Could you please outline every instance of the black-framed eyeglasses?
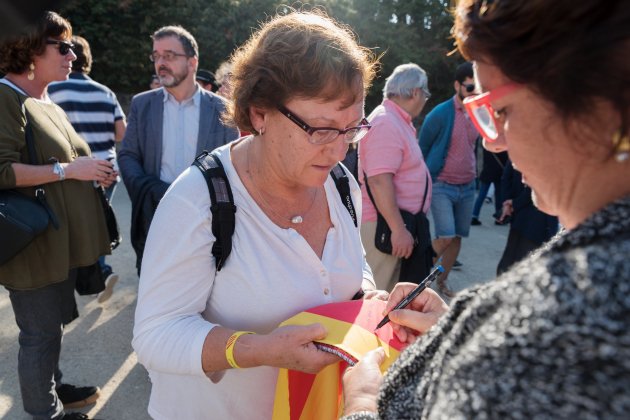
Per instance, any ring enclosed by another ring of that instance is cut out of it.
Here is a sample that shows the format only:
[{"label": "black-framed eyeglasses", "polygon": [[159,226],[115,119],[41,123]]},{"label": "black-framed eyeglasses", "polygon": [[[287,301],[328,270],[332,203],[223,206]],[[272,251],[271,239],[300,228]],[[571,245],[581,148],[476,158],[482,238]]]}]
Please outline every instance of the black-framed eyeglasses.
[{"label": "black-framed eyeglasses", "polygon": [[305,131],[309,136],[309,142],[317,145],[321,145],[333,142],[339,135],[342,135],[344,142],[350,144],[359,142],[367,133],[371,127],[368,121],[364,118],[361,120],[360,125],[340,130],[336,128],[328,127],[312,127],[306,123],[285,107],[281,105],[277,107],[280,112],[289,119]]},{"label": "black-framed eyeglasses", "polygon": [[466,92],[471,93],[475,90],[475,84],[467,84],[461,83],[461,86],[465,88]]},{"label": "black-framed eyeglasses", "polygon": [[50,39],[46,40],[46,45],[58,45],[58,49],[60,54],[63,56],[67,55],[70,51],[74,49],[75,45],[73,43],[65,41],[57,40],[51,40]]},{"label": "black-framed eyeglasses", "polygon": [[160,54],[156,52],[151,53],[149,56],[150,61],[153,62],[157,62],[161,58],[168,62],[172,62],[174,60],[178,57],[189,57],[189,55],[187,54],[178,53],[171,51],[167,51],[163,54]]}]

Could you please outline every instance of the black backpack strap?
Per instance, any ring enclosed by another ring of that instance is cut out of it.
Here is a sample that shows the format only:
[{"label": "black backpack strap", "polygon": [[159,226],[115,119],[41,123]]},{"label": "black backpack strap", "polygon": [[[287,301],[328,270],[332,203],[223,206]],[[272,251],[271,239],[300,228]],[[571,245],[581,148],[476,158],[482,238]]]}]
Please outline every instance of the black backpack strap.
[{"label": "black backpack strap", "polygon": [[340,195],[342,201],[344,205],[348,211],[354,223],[355,227],[358,227],[357,217],[351,196],[350,191],[349,183],[349,179],[346,173],[341,164],[337,164],[331,171],[330,173],[335,183],[337,189]]},{"label": "black backpack strap", "polygon": [[212,249],[212,254],[215,258],[216,270],[220,271],[231,252],[232,248],[232,238],[235,228],[235,219],[236,207],[234,204],[233,196],[227,176],[216,151],[211,153],[205,151],[197,157],[193,163],[202,173],[206,181],[211,201],[212,225],[212,231],[216,239]]}]

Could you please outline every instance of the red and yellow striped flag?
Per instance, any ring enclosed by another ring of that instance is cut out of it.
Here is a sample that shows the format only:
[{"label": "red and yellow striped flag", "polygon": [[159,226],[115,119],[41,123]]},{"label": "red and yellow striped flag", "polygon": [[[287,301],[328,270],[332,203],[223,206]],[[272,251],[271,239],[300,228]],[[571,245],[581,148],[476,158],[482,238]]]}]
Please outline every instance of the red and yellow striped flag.
[{"label": "red and yellow striped flag", "polygon": [[[356,300],[319,306],[300,313],[280,325],[308,325],[320,322],[328,331],[328,336],[317,344],[326,347],[325,351],[332,351],[353,363],[360,359],[366,352],[379,347],[385,348],[386,358],[380,369],[384,372],[398,356],[404,345],[394,335],[390,323],[373,332],[382,317],[386,302],[378,300]],[[280,368],[276,389],[273,420],[338,419],[343,410],[341,377],[348,363],[343,360],[325,368],[316,375]]]}]

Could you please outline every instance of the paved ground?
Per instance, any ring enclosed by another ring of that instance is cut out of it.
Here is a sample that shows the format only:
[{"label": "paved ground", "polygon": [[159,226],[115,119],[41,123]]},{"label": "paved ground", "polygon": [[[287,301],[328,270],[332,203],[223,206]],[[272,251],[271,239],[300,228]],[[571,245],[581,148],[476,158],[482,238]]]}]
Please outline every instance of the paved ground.
[{"label": "paved ground", "polygon": [[[114,197],[114,205],[125,240],[108,261],[121,276],[112,298],[102,306],[92,297],[78,297],[80,317],[66,328],[61,359],[61,367],[68,382],[75,384],[95,384],[102,388],[102,396],[97,404],[84,411],[91,417],[120,420],[149,418],[146,412],[151,384],[143,367],[139,365],[130,344],[131,338],[138,280],[135,270],[135,256],[128,240],[130,205],[124,186],[120,185]],[[491,280],[506,240],[508,227],[494,225],[491,218],[492,206],[487,204],[483,206],[481,218],[483,225],[471,228],[471,237],[464,241],[459,259],[463,264],[462,270],[451,272],[449,283],[456,291],[473,284]],[[18,348],[17,337],[18,333],[7,292],[4,288],[0,288],[0,399],[0,418],[21,420],[30,418],[23,413],[16,370]]]}]

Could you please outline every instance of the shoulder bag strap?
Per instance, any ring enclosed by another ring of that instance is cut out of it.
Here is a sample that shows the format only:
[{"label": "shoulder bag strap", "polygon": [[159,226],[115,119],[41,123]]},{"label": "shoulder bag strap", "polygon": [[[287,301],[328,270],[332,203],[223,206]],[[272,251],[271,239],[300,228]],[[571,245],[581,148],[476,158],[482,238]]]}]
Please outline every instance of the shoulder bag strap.
[{"label": "shoulder bag strap", "polygon": [[195,160],[193,164],[200,170],[206,181],[211,201],[212,225],[212,231],[216,239],[212,249],[212,254],[215,258],[216,271],[220,271],[230,254],[232,249],[232,238],[235,228],[235,218],[236,208],[228,178],[216,152],[210,153],[204,150]]},{"label": "shoulder bag strap", "polygon": [[358,227],[356,212],[353,203],[350,192],[349,181],[348,177],[341,164],[337,164],[331,171],[330,174],[334,181],[342,201],[344,205],[348,211],[354,223],[355,227]]},{"label": "shoulder bag strap", "polygon": [[[28,152],[29,165],[37,165],[37,161],[36,156],[32,128],[25,105],[20,96],[17,92],[15,92],[21,107],[25,120],[25,125],[24,129],[25,133],[25,140]],[[59,221],[47,202],[45,191],[42,185],[38,185],[34,187],[35,189],[35,195],[37,199],[47,212],[52,223],[55,229],[59,229]]]}]

